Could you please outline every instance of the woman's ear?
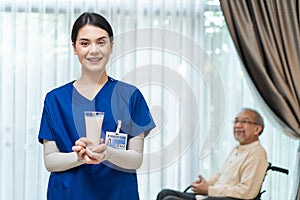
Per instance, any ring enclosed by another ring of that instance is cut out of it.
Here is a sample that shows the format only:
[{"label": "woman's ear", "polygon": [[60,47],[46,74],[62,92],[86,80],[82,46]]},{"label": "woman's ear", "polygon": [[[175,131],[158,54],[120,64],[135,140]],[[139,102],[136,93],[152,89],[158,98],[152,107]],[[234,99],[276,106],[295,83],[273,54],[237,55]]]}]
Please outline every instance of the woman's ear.
[{"label": "woman's ear", "polygon": [[111,51],[110,49],[110,54],[114,53],[113,52],[114,41],[111,41],[110,43]]},{"label": "woman's ear", "polygon": [[72,43],[72,44],[74,55],[77,55],[75,43]]}]

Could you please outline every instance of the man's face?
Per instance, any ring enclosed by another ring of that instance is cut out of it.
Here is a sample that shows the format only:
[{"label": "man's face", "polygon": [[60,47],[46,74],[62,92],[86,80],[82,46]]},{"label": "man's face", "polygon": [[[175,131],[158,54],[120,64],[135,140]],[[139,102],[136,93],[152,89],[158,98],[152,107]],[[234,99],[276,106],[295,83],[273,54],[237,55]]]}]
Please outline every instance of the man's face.
[{"label": "man's face", "polygon": [[262,128],[260,125],[257,125],[254,119],[255,117],[255,113],[251,111],[246,110],[241,112],[240,112],[237,116],[234,121],[234,138],[242,145],[249,144],[253,142],[258,140],[258,137],[260,132]]}]

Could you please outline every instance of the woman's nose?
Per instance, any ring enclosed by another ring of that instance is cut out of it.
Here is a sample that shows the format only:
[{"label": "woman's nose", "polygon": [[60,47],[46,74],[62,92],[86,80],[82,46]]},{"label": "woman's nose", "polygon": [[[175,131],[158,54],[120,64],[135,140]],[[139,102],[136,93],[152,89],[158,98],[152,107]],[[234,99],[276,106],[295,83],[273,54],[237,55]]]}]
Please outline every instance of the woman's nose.
[{"label": "woman's nose", "polygon": [[91,46],[90,53],[99,53],[100,52],[100,48],[99,45],[95,44],[92,44]]}]

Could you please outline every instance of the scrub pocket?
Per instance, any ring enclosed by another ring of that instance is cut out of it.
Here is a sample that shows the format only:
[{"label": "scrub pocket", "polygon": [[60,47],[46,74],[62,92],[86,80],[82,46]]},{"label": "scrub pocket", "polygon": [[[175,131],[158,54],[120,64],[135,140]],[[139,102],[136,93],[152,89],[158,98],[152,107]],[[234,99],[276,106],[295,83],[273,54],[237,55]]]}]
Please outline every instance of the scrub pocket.
[{"label": "scrub pocket", "polygon": [[70,195],[70,189],[58,188],[51,188],[53,189],[49,189],[47,195],[47,200],[71,200]]}]

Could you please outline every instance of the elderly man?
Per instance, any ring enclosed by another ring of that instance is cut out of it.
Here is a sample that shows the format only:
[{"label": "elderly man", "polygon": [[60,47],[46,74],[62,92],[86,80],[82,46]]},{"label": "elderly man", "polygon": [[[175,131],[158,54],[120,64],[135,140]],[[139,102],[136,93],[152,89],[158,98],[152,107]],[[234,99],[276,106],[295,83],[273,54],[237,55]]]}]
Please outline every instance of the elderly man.
[{"label": "elderly man", "polygon": [[240,143],[233,148],[222,167],[214,176],[207,180],[201,175],[198,175],[199,179],[191,184],[191,189],[194,193],[185,193],[168,189],[164,189],[157,195],[157,200],[187,200],[210,199],[218,199],[222,200],[233,199],[252,199],[256,197],[259,192],[262,183],[268,166],[267,156],[265,150],[260,143],[259,137],[263,131],[264,127],[263,119],[257,111],[250,109],[243,109],[236,117],[233,122],[234,126],[233,128],[234,138]]}]

